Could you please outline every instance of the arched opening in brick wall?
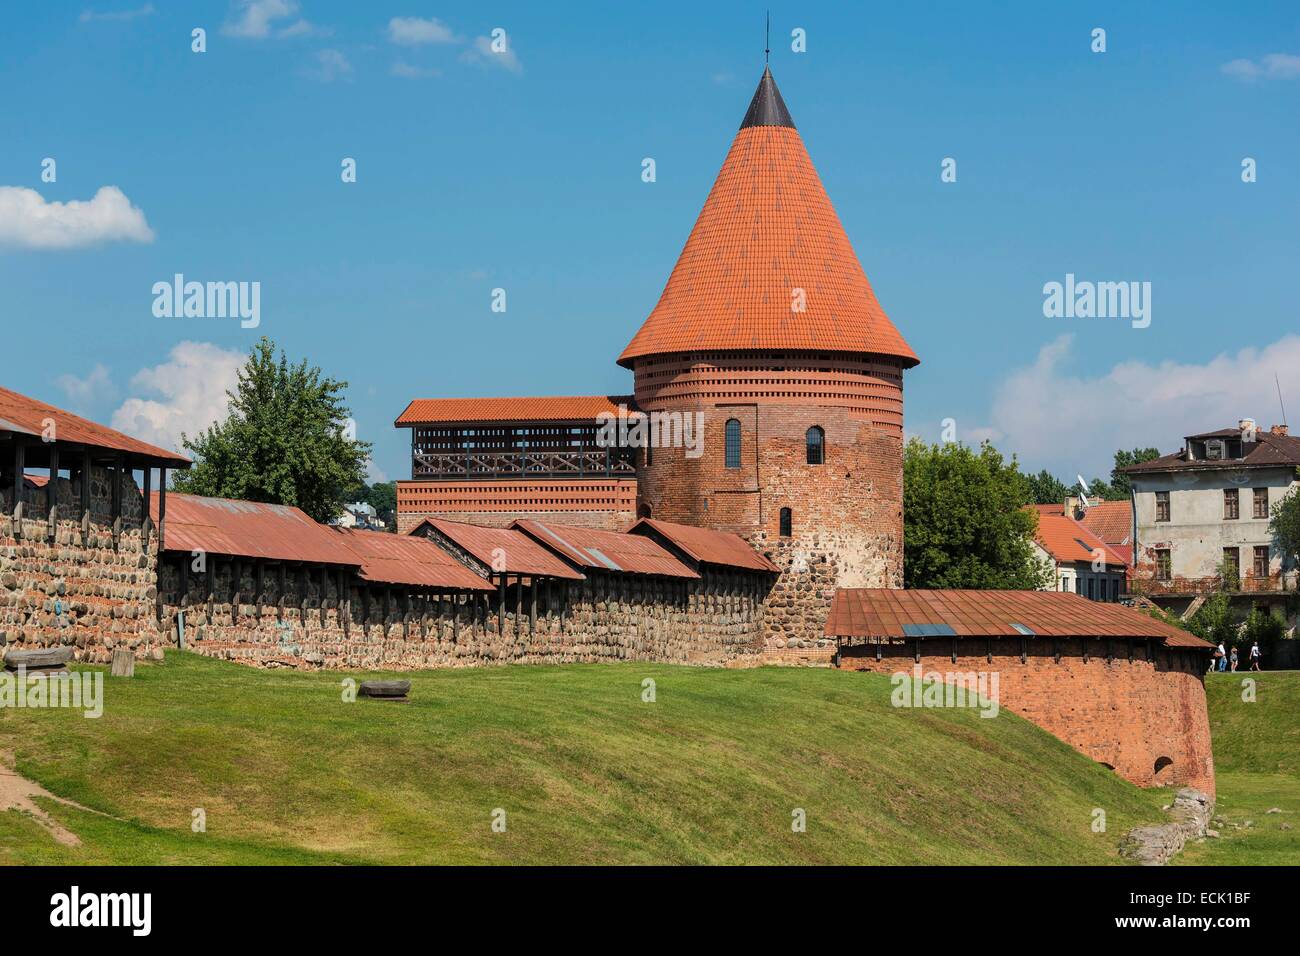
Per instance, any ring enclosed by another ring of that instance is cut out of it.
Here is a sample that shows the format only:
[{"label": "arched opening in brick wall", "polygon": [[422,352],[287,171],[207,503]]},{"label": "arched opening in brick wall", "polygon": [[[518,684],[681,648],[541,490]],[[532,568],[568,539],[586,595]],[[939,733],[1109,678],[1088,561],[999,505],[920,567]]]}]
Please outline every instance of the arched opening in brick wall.
[{"label": "arched opening in brick wall", "polygon": [[741,425],[738,419],[728,419],[725,425],[725,467],[732,469],[738,469],[741,465]]},{"label": "arched opening in brick wall", "polygon": [[790,537],[792,534],[792,510],[788,508],[781,508],[779,514],[779,534],[783,537]]},{"label": "arched opening in brick wall", "polygon": [[1172,775],[1173,760],[1167,756],[1159,756],[1154,763],[1154,778],[1157,783],[1165,783]]},{"label": "arched opening in brick wall", "polygon": [[806,462],[810,465],[822,465],[825,459],[824,452],[825,433],[821,427],[814,425],[806,431]]}]

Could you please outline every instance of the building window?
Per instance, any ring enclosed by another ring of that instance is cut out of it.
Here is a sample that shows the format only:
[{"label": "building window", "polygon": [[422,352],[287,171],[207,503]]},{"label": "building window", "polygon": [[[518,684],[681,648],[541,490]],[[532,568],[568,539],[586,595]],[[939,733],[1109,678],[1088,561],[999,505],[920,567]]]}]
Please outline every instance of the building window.
[{"label": "building window", "polygon": [[1155,521],[1159,522],[1170,522],[1170,491],[1155,491],[1156,513]]},{"label": "building window", "polygon": [[1060,580],[1060,584],[1059,591],[1064,592],[1068,592],[1069,588],[1068,581],[1068,577],[1062,576]]},{"label": "building window", "polygon": [[1269,576],[1270,558],[1270,548],[1267,544],[1262,546],[1255,546],[1253,550],[1253,572],[1255,577],[1260,578],[1265,578]]},{"label": "building window", "polygon": [[1096,598],[1095,588],[1096,578],[1088,577],[1088,600],[1095,600]]},{"label": "building window", "polygon": [[1223,516],[1224,520],[1237,520],[1239,517],[1239,489],[1235,488],[1223,490],[1224,503]]},{"label": "building window", "polygon": [[1223,549],[1223,576],[1226,582],[1237,582],[1240,578],[1240,552],[1239,548],[1233,547]]},{"label": "building window", "polygon": [[1076,576],[1074,581],[1075,587],[1075,593],[1082,595],[1083,587],[1083,582],[1082,577]]},{"label": "building window", "polygon": [[824,463],[824,430],[818,426],[811,426],[806,433],[806,459],[808,465],[820,465]]},{"label": "building window", "polygon": [[1172,576],[1171,569],[1171,549],[1155,549],[1155,564],[1156,580],[1161,581],[1170,581]]},{"label": "building window", "polygon": [[790,508],[781,508],[779,514],[779,534],[783,537],[790,537],[792,534],[792,512]]},{"label": "building window", "polygon": [[741,425],[737,419],[729,419],[725,426],[725,467],[730,468],[739,468],[741,464]]},{"label": "building window", "polygon": [[1256,519],[1267,519],[1269,515],[1268,488],[1255,488],[1253,491],[1253,517]]}]

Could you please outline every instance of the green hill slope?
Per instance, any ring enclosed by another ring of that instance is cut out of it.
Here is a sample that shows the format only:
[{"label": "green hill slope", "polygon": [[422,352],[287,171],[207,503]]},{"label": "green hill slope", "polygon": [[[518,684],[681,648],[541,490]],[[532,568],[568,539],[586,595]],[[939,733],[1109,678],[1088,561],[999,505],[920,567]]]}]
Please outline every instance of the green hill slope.
[{"label": "green hill slope", "polygon": [[[1115,846],[1129,826],[1158,821],[1167,794],[1140,791],[1031,724],[1005,712],[988,720],[973,710],[892,708],[886,677],[826,670],[776,669],[729,671],[655,665],[513,667],[417,673],[410,703],[342,702],[339,673],[266,672],[172,652],[164,664],[139,667],[134,679],[106,679],[104,715],[94,720],[70,711],[0,710],[0,748],[16,755],[18,770],[53,793],[109,815],[99,816],[46,800],[40,805],[83,841],[79,848],[57,845],[36,822],[14,810],[0,814],[0,862],[123,862],[888,863],[1118,863]],[[1107,833],[1093,833],[1094,808],[1105,810]],[[643,679],[656,681],[656,701],[643,703]],[[190,831],[195,809],[206,815],[206,833]],[[506,832],[493,832],[493,811],[505,810]],[[806,813],[806,832],[791,832],[796,810]]]},{"label": "green hill slope", "polygon": [[[1217,808],[1219,837],[1188,847],[1176,862],[1183,864],[1300,864],[1300,671],[1209,674],[1206,685],[1218,791]],[[1244,681],[1254,681],[1253,700],[1249,698]]]}]

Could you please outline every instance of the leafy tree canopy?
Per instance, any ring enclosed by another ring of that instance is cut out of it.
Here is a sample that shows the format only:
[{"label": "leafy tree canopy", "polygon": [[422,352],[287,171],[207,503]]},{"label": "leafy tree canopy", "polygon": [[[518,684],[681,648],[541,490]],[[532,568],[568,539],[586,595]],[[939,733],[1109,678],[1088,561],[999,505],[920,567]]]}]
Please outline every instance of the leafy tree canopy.
[{"label": "leafy tree canopy", "polygon": [[316,521],[326,522],[340,513],[347,491],[363,483],[371,445],[351,438],[349,411],[342,396],[347,383],[324,376],[318,367],[309,366],[305,360],[291,365],[282,350],[276,359],[274,342],[263,337],[252,349],[233,391],[228,391],[228,417],[191,439],[182,435],[183,444],[196,460],[192,469],[175,474],[174,488],[181,492],[297,506]]},{"label": "leafy tree canopy", "polygon": [[1040,563],[1032,543],[1037,524],[1037,513],[1023,508],[1034,498],[1029,480],[1019,472],[1014,457],[1009,463],[986,441],[978,450],[956,443],[930,445],[915,438],[904,448],[905,586],[909,588],[962,588],[1035,589],[1049,585],[1050,572]]},{"label": "leafy tree canopy", "polygon": [[1300,563],[1300,492],[1293,488],[1288,495],[1274,505],[1271,511],[1269,530],[1286,564],[1293,568]]}]

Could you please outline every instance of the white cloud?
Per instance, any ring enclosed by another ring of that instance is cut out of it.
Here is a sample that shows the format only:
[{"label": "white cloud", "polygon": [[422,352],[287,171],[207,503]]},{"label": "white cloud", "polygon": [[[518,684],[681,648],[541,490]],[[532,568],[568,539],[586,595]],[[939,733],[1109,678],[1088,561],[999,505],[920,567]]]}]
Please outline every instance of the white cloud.
[{"label": "white cloud", "polygon": [[366,477],[369,484],[385,483],[389,480],[385,471],[377,466],[373,460],[368,458],[366,462]]},{"label": "white cloud", "polygon": [[441,75],[441,71],[435,68],[426,68],[415,66],[400,60],[392,65],[390,72],[395,76],[411,79],[429,78]]},{"label": "white cloud", "polygon": [[152,3],[147,3],[138,8],[125,10],[99,12],[89,9],[84,10],[79,17],[81,23],[100,21],[127,21],[155,14],[156,11]]},{"label": "white cloud", "polygon": [[450,27],[436,18],[423,19],[416,17],[394,17],[388,23],[388,35],[391,42],[402,45],[443,44],[460,42]]},{"label": "white cloud", "polygon": [[1246,81],[1253,81],[1260,78],[1275,79],[1292,79],[1300,77],[1300,56],[1287,54],[1273,53],[1264,56],[1258,61],[1243,58],[1230,61],[1222,65],[1220,69],[1224,74]]},{"label": "white cloud", "polygon": [[75,410],[84,410],[97,402],[111,400],[117,392],[111,380],[109,369],[101,363],[96,363],[88,374],[83,376],[68,374],[60,376],[55,380],[55,384],[64,391]]},{"label": "white cloud", "polygon": [[[266,39],[274,35],[281,37],[311,35],[323,32],[302,18],[297,16],[300,8],[297,0],[238,0],[231,17],[222,27],[222,32],[227,35],[249,39]],[[296,18],[286,26],[279,26],[277,22],[291,19]]]},{"label": "white cloud", "polygon": [[1284,395],[1300,396],[1300,335],[1288,335],[1267,346],[1220,354],[1202,365],[1167,361],[1154,364],[1137,360],[1121,362],[1099,376],[1073,375],[1066,370],[1072,352],[1073,336],[1063,335],[1040,350],[1034,363],[1011,373],[998,389],[992,402],[989,435],[997,435],[999,451],[1014,452],[1031,471],[1044,467],[1063,476],[1109,474],[1115,449],[1153,446],[1166,453],[1177,450],[1184,435],[1233,426],[1243,417],[1255,418],[1264,427],[1280,420],[1275,373],[1280,376]]},{"label": "white cloud", "polygon": [[114,412],[111,421],[112,427],[157,446],[179,450],[181,433],[194,437],[214,423],[226,419],[228,412],[226,391],[235,389],[238,371],[246,361],[246,355],[236,350],[224,349],[210,343],[184,341],[172,348],[167,362],[138,371],[131,380],[131,391],[155,395],[160,398],[130,397]]},{"label": "white cloud", "polygon": [[467,50],[461,55],[461,59],[467,62],[498,66],[511,72],[522,73],[522,65],[515,54],[513,44],[513,38],[506,38],[506,47],[499,52],[492,50],[493,40],[489,37],[481,36],[475,38],[471,48]]},{"label": "white cloud", "polygon": [[126,240],[149,243],[155,237],[141,210],[134,206],[116,186],[102,186],[90,201],[48,202],[36,191],[23,187],[0,186],[0,245],[36,249],[62,249],[80,247],[113,240]]},{"label": "white cloud", "polygon": [[333,49],[326,49],[317,52],[315,56],[316,66],[306,71],[307,75],[322,82],[329,82],[352,73],[353,69],[346,56],[340,51]]}]

